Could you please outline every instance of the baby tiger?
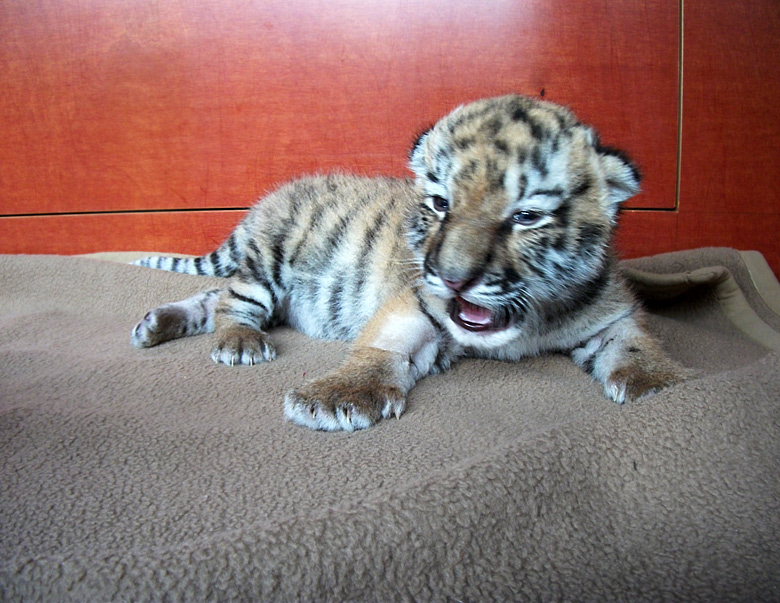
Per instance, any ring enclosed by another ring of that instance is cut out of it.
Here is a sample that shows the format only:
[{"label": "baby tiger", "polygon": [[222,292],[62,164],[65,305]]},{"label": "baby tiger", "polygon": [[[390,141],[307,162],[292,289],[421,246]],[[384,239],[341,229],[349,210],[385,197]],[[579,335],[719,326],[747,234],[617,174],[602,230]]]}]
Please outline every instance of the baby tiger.
[{"label": "baby tiger", "polygon": [[210,356],[217,364],[250,365],[275,359],[276,352],[266,329],[276,324],[288,324],[312,337],[354,340],[354,347],[340,368],[285,394],[284,413],[293,422],[316,430],[350,430],[367,428],[383,418],[402,415],[409,391],[421,377],[440,372],[461,356],[513,360],[548,352],[564,352],[603,386],[606,396],[620,404],[679,381],[686,372],[666,356],[643,326],[643,314],[616,268],[611,242],[619,204],[639,191],[639,173],[622,152],[602,146],[593,130],[560,105],[515,95],[480,100],[455,109],[418,138],[409,155],[414,180],[329,175],[294,180],[261,200],[214,253],[186,259],[150,257],[135,264],[184,273],[229,277],[224,287],[151,310],[131,333],[135,347],[149,347],[174,338],[216,331],[216,344]]}]

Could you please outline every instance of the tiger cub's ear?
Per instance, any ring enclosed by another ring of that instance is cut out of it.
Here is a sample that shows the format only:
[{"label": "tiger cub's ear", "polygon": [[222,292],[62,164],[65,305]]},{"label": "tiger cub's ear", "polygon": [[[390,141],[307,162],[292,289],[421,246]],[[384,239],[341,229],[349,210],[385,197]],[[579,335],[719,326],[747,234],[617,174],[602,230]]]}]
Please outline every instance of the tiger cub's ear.
[{"label": "tiger cub's ear", "polygon": [[426,152],[426,142],[433,128],[428,128],[418,135],[409,152],[409,166],[414,173],[419,177],[424,177],[428,171],[425,160]]},{"label": "tiger cub's ear", "polygon": [[637,168],[624,152],[610,147],[598,146],[596,148],[603,169],[608,190],[608,203],[613,206],[616,212],[617,205],[632,197],[640,191],[641,176]]},{"label": "tiger cub's ear", "polygon": [[617,211],[618,205],[636,194],[640,191],[641,173],[629,158],[626,153],[618,149],[601,144],[598,134],[592,127],[580,124],[581,132],[584,136],[585,143],[595,149],[608,189],[608,195],[606,200],[614,216]]}]

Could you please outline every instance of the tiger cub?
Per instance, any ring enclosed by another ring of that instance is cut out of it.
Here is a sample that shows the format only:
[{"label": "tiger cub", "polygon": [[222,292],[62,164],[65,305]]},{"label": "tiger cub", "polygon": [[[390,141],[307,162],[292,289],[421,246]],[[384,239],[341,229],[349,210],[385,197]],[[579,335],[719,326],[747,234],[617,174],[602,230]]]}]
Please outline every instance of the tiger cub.
[{"label": "tiger cub", "polygon": [[480,100],[456,109],[419,137],[409,154],[414,181],[334,175],[305,178],[283,186],[256,205],[223,244],[208,256],[185,259],[153,257],[137,261],[138,265],[191,274],[230,277],[224,287],[154,309],[132,330],[132,344],[146,348],[177,337],[217,331],[212,360],[229,365],[250,365],[275,359],[275,349],[266,329],[284,322],[313,337],[354,340],[354,348],[339,369],[286,394],[283,411],[289,420],[309,428],[327,430],[360,430],[404,411],[407,394],[420,378],[446,369],[454,360],[465,356],[511,360],[547,352],[565,352],[603,386],[606,396],[620,404],[679,381],[686,372],[665,355],[643,326],[643,314],[618,272],[610,245],[619,204],[639,191],[639,173],[622,152],[601,145],[595,133],[566,109],[554,104],[515,95]]}]

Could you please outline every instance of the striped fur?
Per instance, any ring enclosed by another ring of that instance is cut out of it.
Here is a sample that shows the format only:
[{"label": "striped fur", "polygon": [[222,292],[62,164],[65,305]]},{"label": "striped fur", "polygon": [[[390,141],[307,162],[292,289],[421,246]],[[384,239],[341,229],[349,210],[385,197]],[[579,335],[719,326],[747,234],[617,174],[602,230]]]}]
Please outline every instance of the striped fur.
[{"label": "striped fur", "polygon": [[610,245],[619,205],[639,190],[639,173],[622,152],[601,145],[596,134],[561,106],[517,96],[487,99],[459,107],[418,138],[409,156],[414,181],[334,175],[305,178],[284,185],[253,208],[226,241],[214,253],[198,258],[145,258],[136,264],[184,273],[228,277],[224,289],[153,309],[133,331],[133,344],[142,348],[172,338],[216,330],[218,340],[211,357],[220,364],[252,364],[276,358],[267,330],[275,324],[286,323],[313,337],[355,341],[354,350],[340,369],[287,394],[284,407],[287,418],[314,429],[359,429],[404,411],[407,392],[423,376],[446,369],[459,356],[478,356],[511,360],[548,351],[566,352],[604,387],[605,395],[621,403],[680,380],[686,373],[666,357],[642,326],[642,314],[616,269]]}]

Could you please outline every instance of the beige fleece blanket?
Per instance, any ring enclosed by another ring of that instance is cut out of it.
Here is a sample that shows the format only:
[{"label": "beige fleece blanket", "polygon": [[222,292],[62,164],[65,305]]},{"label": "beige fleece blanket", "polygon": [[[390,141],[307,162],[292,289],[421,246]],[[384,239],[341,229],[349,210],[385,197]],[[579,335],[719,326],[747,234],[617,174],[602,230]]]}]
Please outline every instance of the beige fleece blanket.
[{"label": "beige fleece blanket", "polygon": [[215,285],[216,279],[178,275],[89,258],[0,255],[0,600],[251,601],[780,600],[780,287],[759,255],[726,249],[704,249],[624,262],[625,269],[652,310],[651,326],[674,357],[699,371],[697,378],[624,408],[605,400],[599,387],[563,356],[538,357],[514,364],[466,359],[447,373],[424,380],[412,391],[405,415],[356,434],[311,432],[282,420],[283,392],[338,365],[347,348],[344,343],[314,341],[288,329],[276,330],[279,360],[264,366],[232,368],[212,364],[210,335],[182,340],[144,351],[129,345],[130,328],[150,308]]}]

